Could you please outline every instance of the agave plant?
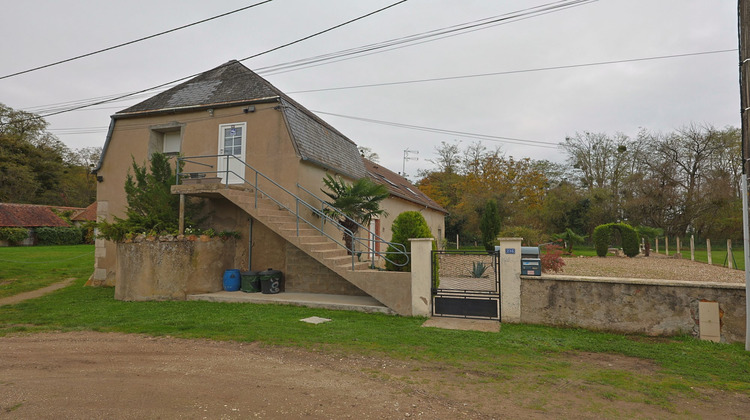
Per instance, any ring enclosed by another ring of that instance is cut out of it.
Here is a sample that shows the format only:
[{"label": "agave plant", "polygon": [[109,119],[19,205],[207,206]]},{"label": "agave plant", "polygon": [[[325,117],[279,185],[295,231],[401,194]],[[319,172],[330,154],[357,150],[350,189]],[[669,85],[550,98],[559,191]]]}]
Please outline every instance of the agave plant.
[{"label": "agave plant", "polygon": [[473,267],[471,271],[470,272],[472,278],[480,278],[484,277],[486,271],[489,267],[489,265],[486,265],[482,262],[473,262]]}]

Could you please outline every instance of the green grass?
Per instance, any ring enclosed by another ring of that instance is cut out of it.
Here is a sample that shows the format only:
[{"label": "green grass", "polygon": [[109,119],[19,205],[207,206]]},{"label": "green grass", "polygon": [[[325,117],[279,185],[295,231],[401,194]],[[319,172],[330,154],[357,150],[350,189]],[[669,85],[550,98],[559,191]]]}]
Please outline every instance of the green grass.
[{"label": "green grass", "polygon": [[[740,392],[750,395],[750,355],[741,344],[719,344],[682,337],[665,339],[528,325],[504,324],[499,333],[444,330],[420,327],[424,319],[287,306],[189,301],[143,302],[125,302],[114,300],[114,289],[82,287],[92,269],[92,256],[67,260],[72,266],[57,272],[58,280],[77,272],[78,279],[73,285],[37,299],[0,307],[0,336],[15,333],[86,330],[248,342],[297,347],[328,352],[377,355],[422,361],[449,371],[478,372],[482,381],[508,393],[510,386],[533,390],[573,382],[608,398],[662,405],[670,409],[669,399],[673,396],[698,398],[692,388],[707,388]],[[576,358],[582,352],[617,354],[650,361],[658,368],[657,372],[645,373],[586,363],[586,357]],[[50,249],[34,248],[15,255],[18,261],[38,260],[42,254],[49,256]],[[27,265],[3,262],[15,276],[32,282],[33,275],[23,273]],[[308,316],[320,316],[332,319],[329,323],[313,325],[298,321]],[[92,247],[73,247],[81,252],[69,251],[68,257],[89,253]],[[10,260],[3,249],[0,259]],[[41,274],[41,270],[35,266],[31,270]]]},{"label": "green grass", "polygon": [[47,246],[25,247],[0,247],[0,298],[11,296],[20,293],[41,288],[58,281],[73,277],[77,278],[90,275],[93,271],[94,245],[77,245],[75,246]]}]

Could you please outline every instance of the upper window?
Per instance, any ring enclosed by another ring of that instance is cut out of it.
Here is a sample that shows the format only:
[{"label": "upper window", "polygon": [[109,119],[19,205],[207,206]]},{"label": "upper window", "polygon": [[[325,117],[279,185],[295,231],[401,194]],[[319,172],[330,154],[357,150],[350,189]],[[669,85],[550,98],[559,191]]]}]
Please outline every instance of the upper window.
[{"label": "upper window", "polygon": [[160,152],[169,155],[179,155],[182,150],[182,124],[171,123],[168,124],[151,127],[151,131],[148,152],[149,156],[155,152]]},{"label": "upper window", "polygon": [[163,133],[163,153],[168,154],[179,154],[181,149],[181,138],[180,131],[172,131]]}]

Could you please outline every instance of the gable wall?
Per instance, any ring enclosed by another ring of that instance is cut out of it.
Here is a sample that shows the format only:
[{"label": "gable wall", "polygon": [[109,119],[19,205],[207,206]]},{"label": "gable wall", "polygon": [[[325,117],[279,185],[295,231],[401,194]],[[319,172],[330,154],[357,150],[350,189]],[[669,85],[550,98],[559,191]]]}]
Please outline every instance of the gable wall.
[{"label": "gable wall", "polygon": [[[181,154],[185,156],[217,155],[219,142],[219,124],[246,122],[247,126],[246,143],[246,162],[290,190],[295,191],[299,172],[300,160],[295,151],[280,111],[275,109],[275,104],[255,105],[255,112],[243,113],[245,106],[214,110],[212,117],[206,110],[174,114],[116,120],[107,151],[98,174],[104,180],[97,185],[98,218],[112,221],[114,216],[124,217],[127,203],[124,189],[127,173],[131,169],[133,158],[140,165],[147,161],[153,128],[169,126],[182,127],[182,143]],[[114,285],[116,260],[114,243],[97,239],[96,260],[96,269],[91,281],[95,284]],[[236,226],[210,226],[217,230],[236,229],[246,233],[246,221],[238,221]],[[204,171],[215,170],[196,165],[186,164],[184,171]],[[217,203],[214,207],[206,210],[224,213],[227,208]],[[252,182],[256,178],[251,170],[247,170],[244,177]],[[216,158],[209,158],[201,161],[216,166]],[[222,217],[212,217],[212,221],[220,221]]]}]

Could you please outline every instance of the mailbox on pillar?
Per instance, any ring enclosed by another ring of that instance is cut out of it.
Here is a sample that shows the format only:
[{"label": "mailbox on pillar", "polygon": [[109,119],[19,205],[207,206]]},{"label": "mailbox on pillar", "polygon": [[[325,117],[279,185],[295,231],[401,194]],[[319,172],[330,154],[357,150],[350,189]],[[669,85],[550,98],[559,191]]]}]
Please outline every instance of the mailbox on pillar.
[{"label": "mailbox on pillar", "polygon": [[541,276],[541,267],[540,252],[539,247],[521,247],[521,275],[536,276]]}]

